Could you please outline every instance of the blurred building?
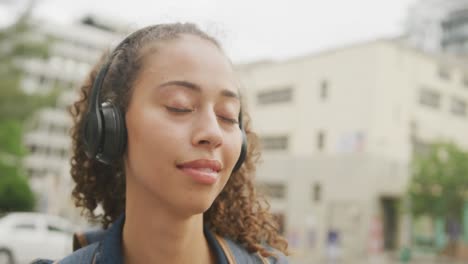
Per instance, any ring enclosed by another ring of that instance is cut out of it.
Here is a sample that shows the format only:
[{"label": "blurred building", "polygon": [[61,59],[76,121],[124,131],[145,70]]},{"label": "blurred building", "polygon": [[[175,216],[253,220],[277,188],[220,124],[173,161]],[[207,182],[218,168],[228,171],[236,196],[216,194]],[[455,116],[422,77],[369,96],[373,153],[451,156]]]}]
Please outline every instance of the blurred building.
[{"label": "blurred building", "polygon": [[31,34],[37,37],[47,39],[50,43],[49,57],[44,58],[26,60],[22,66],[24,72],[23,89],[30,93],[42,93],[55,88],[62,90],[55,108],[41,109],[30,121],[24,140],[31,153],[24,159],[24,164],[30,179],[31,186],[38,198],[37,211],[58,214],[72,218],[77,216],[71,201],[71,190],[73,186],[69,171],[71,167],[69,163],[71,146],[69,131],[72,121],[67,108],[78,96],[77,89],[93,65],[99,58],[104,50],[110,48],[121,39],[125,32],[124,26],[111,27],[114,24],[107,24],[93,17],[86,17],[82,21],[68,25],[51,24],[47,22],[40,23]]},{"label": "blurred building", "polygon": [[[322,259],[327,253],[327,245],[335,240],[339,241],[343,256],[349,259],[397,247],[402,237],[402,225],[397,213],[397,208],[408,182],[408,167],[413,151],[424,150],[426,143],[440,138],[449,139],[468,149],[467,101],[468,97],[468,68],[458,61],[445,56],[431,55],[410,47],[399,40],[379,40],[279,62],[261,62],[238,66],[249,111],[252,115],[254,128],[259,134],[264,148],[263,162],[259,168],[257,178],[260,186],[266,189],[272,197],[272,209],[283,224],[282,228],[297,258],[305,260]],[[74,25],[41,25],[39,33],[54,39],[51,56],[45,60],[29,62],[25,67],[26,75],[24,85],[29,92],[35,92],[60,86],[64,91],[55,108],[41,110],[30,123],[30,132],[24,137],[31,153],[25,160],[33,188],[40,196],[39,211],[66,215],[75,215],[70,198],[72,184],[69,173],[70,139],[68,131],[72,122],[65,109],[77,96],[75,89],[103,50],[122,39],[123,31],[110,29],[103,23],[91,18]]]},{"label": "blurred building", "polygon": [[468,0],[419,0],[410,9],[407,20],[407,31],[410,43],[415,46],[424,50],[434,52],[447,52],[459,54],[468,54]]},{"label": "blurred building", "polygon": [[272,208],[282,221],[285,233],[297,258],[318,261],[326,256],[329,245],[338,240],[342,256],[349,260],[363,256],[397,248],[407,233],[397,211],[409,179],[409,165],[413,151],[424,151],[428,143],[440,139],[450,140],[459,145],[468,149],[468,124],[467,111],[468,89],[468,66],[450,57],[435,56],[412,48],[399,39],[379,40],[278,62],[260,62],[238,66],[246,97],[248,111],[252,114],[254,129],[259,134],[263,147],[263,162],[258,170],[257,180],[272,196]]}]

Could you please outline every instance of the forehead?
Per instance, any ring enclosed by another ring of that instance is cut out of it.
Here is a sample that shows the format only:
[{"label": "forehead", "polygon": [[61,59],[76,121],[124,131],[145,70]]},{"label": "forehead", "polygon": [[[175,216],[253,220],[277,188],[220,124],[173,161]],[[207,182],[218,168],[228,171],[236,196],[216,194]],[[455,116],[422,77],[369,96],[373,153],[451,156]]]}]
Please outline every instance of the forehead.
[{"label": "forehead", "polygon": [[187,35],[181,35],[179,38],[150,44],[143,48],[141,53],[142,59],[142,69],[140,70],[141,76],[150,75],[162,82],[174,79],[180,79],[195,82],[202,86],[220,86],[224,88],[230,88],[236,91],[238,90],[238,86],[232,65],[222,50],[213,43],[197,36]]}]

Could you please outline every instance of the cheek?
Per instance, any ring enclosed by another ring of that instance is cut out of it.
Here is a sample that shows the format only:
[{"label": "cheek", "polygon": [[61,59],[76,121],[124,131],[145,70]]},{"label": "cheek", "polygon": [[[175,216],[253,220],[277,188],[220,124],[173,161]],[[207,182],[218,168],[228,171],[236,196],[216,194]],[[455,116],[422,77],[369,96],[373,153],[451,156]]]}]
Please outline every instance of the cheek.
[{"label": "cheek", "polygon": [[171,127],[170,123],[164,122],[160,115],[162,115],[156,111],[147,110],[145,111],[141,111],[136,115],[129,115],[127,121],[128,139],[128,143],[127,147],[129,160],[135,165],[148,169],[152,169],[166,163],[175,157],[171,154],[175,151],[175,145],[182,140],[185,129],[178,129]]},{"label": "cheek", "polygon": [[225,154],[229,161],[229,165],[233,168],[236,163],[237,162],[240,155],[242,143],[241,133],[239,132],[240,133],[236,133],[227,139],[225,145]]}]

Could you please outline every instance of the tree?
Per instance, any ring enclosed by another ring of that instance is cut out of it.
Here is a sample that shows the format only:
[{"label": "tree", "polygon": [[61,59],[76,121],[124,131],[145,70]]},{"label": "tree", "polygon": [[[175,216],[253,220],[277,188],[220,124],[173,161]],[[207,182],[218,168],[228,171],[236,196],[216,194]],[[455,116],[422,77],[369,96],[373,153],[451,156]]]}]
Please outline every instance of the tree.
[{"label": "tree", "polygon": [[27,94],[21,87],[21,81],[23,77],[21,66],[22,62],[31,58],[43,58],[47,56],[47,41],[35,40],[29,37],[34,30],[29,22],[29,8],[13,25],[0,30],[0,83],[0,212],[33,210],[34,206],[34,197],[29,185],[21,162],[27,151],[22,142],[24,122],[39,108],[55,104],[57,94],[56,90],[48,94]]},{"label": "tree", "polygon": [[35,202],[35,198],[33,194],[25,177],[19,177],[13,173],[11,173],[0,177],[0,212],[23,211],[30,211],[34,209]]},{"label": "tree", "polygon": [[[453,257],[455,254],[460,235],[462,235],[462,231],[461,224],[465,201],[468,201],[468,153],[462,150],[452,143],[440,142],[431,145],[427,153],[420,154],[414,157],[412,165],[412,180],[409,189],[409,194],[411,201],[412,212],[416,216],[426,215],[431,217],[435,224],[434,228],[435,234],[433,238],[435,247],[443,253]],[[445,236],[448,235],[448,241]]]},{"label": "tree", "polygon": [[415,216],[428,215],[434,217],[443,217],[446,219],[455,219],[460,220],[462,215],[464,203],[468,196],[468,153],[462,150],[452,143],[439,142],[432,145],[427,153],[418,155],[414,158],[412,165],[412,180],[409,189],[409,193],[412,203],[412,211]]},{"label": "tree", "polygon": [[16,121],[8,120],[0,123],[0,145],[2,148],[2,152],[0,158],[0,212],[19,211],[31,211],[34,207],[34,196],[29,186],[26,178],[21,167],[21,158],[26,152],[22,144],[21,139],[22,136],[20,123]]},{"label": "tree", "polygon": [[23,122],[26,119],[35,111],[39,108],[54,104],[57,96],[57,91],[45,94],[27,94],[21,87],[21,81],[23,77],[23,70],[21,67],[22,62],[35,58],[44,58],[48,56],[48,40],[31,37],[34,28],[29,21],[29,11],[26,11],[14,24],[4,29],[0,30],[0,63],[0,121],[7,120],[15,120]]}]

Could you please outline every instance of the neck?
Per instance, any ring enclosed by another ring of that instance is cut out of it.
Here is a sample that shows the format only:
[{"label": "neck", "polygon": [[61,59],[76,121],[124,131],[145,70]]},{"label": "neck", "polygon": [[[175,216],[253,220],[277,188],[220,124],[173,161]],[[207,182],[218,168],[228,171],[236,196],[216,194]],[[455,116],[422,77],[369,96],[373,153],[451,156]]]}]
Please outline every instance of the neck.
[{"label": "neck", "polygon": [[[124,258],[124,263],[196,263],[215,263],[216,261],[210,251],[209,245],[204,235],[203,228],[203,214],[188,216],[181,216],[176,214],[170,210],[166,210],[161,206],[157,206],[159,201],[149,200],[148,195],[141,201],[141,192],[138,196],[134,196],[127,192],[126,203],[126,216],[122,234],[122,247]],[[146,205],[151,205],[149,209]]]}]

